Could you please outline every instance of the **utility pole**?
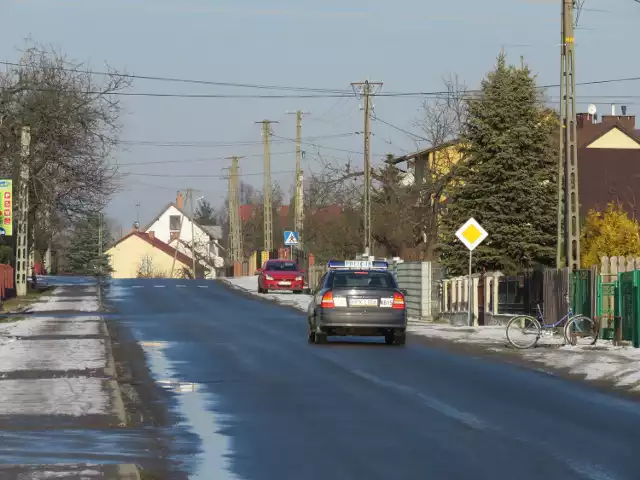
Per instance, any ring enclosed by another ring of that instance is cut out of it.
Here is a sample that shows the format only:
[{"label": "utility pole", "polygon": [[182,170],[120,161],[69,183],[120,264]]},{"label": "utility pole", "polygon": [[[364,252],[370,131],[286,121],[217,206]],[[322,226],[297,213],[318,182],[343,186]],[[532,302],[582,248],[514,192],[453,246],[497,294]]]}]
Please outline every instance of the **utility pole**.
[{"label": "utility pole", "polygon": [[302,121],[303,115],[307,115],[311,113],[299,110],[295,112],[287,112],[287,114],[296,114],[296,158],[295,181],[294,214],[294,230],[298,232],[299,238],[298,248],[302,248],[302,234],[304,214],[303,195],[303,180],[301,168],[301,141]]},{"label": "utility pole", "polygon": [[27,295],[27,272],[28,228],[29,192],[29,171],[28,158],[30,153],[31,135],[29,126],[23,126],[21,132],[21,158],[19,184],[18,216],[16,250],[16,294],[18,297]]},{"label": "utility pole", "polygon": [[562,191],[559,186],[564,185],[564,242],[566,266],[572,271],[580,269],[580,237],[578,165],[576,142],[576,104],[575,91],[576,85],[575,70],[574,11],[576,0],[562,0],[561,72],[560,143],[559,174],[562,178],[558,183],[558,233],[556,258],[557,266],[561,267],[561,245]]},{"label": "utility pole", "polygon": [[229,179],[229,229],[231,261],[234,265],[242,261],[243,257],[243,246],[241,225],[240,212],[239,185],[238,174],[239,176],[239,159],[245,157],[231,156],[232,164]]},{"label": "utility pole", "polygon": [[103,214],[101,211],[98,215],[98,249],[99,283],[102,279],[102,266],[103,244]]},{"label": "utility pole", "polygon": [[264,190],[263,194],[264,200],[264,250],[268,252],[273,251],[273,232],[272,205],[271,192],[272,188],[271,181],[270,154],[270,124],[280,122],[267,120],[256,122],[262,124],[262,133],[264,141]]},{"label": "utility pole", "polygon": [[366,81],[362,82],[355,82],[351,84],[356,94],[360,96],[364,99],[364,195],[363,203],[364,231],[364,252],[367,257],[373,254],[371,240],[371,170],[370,147],[370,132],[371,110],[372,106],[371,101],[371,97],[377,93],[373,90],[379,90],[383,84],[382,82],[373,82]]},{"label": "utility pole", "polygon": [[190,218],[191,228],[191,247],[192,259],[193,279],[196,280],[196,262],[195,239],[194,216],[195,213],[194,210],[193,189],[189,188],[187,191],[187,196],[189,201],[190,207],[190,212],[191,220]]}]

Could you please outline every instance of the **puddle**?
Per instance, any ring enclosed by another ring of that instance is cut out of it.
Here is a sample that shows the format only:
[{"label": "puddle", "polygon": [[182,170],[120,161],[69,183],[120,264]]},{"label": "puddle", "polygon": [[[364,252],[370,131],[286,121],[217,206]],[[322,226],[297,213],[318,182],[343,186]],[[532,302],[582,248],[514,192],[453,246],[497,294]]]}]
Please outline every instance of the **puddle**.
[{"label": "puddle", "polygon": [[174,371],[163,350],[169,345],[165,342],[141,342],[144,351],[150,368],[159,385],[179,394],[176,397],[179,413],[185,420],[178,425],[189,430],[198,436],[201,442],[200,447],[201,452],[195,455],[197,462],[196,468],[188,478],[193,479],[238,479],[230,470],[227,458],[230,452],[230,440],[219,432],[223,426],[219,423],[222,419],[216,416],[213,406],[213,402],[204,390],[202,385],[181,381],[175,377]]}]

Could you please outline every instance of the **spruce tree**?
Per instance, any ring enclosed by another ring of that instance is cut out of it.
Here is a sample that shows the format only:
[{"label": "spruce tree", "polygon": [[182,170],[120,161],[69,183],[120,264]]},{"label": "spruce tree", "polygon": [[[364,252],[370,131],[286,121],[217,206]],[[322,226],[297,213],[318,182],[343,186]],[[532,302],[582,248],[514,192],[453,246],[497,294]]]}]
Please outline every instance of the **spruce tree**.
[{"label": "spruce tree", "polygon": [[528,67],[523,64],[519,67],[505,65],[505,57],[501,55],[494,70],[483,80],[480,96],[470,100],[468,118],[460,139],[465,157],[455,185],[451,190],[443,220],[441,261],[451,274],[465,274],[468,268],[468,250],[455,236],[455,231],[472,216],[488,231],[488,237],[474,252],[474,271],[482,265],[489,271],[515,272],[541,265],[552,265],[555,260],[557,192],[557,156],[552,137],[557,134],[557,117],[544,107],[540,93],[536,88],[535,79]]},{"label": "spruce tree", "polygon": [[[101,216],[96,214],[90,214],[76,223],[71,241],[69,256],[69,260],[71,272],[80,275],[107,275],[112,272],[112,268],[110,264],[109,257],[106,252],[111,241],[108,229],[106,224]],[[100,236],[99,232],[100,222],[102,222],[102,255],[99,254],[99,242]]]}]

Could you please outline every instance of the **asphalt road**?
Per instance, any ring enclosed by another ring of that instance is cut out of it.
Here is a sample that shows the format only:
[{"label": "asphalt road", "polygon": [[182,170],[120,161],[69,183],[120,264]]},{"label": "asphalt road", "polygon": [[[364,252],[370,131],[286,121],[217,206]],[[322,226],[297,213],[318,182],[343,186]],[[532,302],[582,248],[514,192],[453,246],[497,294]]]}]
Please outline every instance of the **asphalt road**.
[{"label": "asphalt road", "polygon": [[[486,359],[469,357],[417,344],[409,339],[406,347],[388,347],[382,344],[342,342],[319,346],[307,344],[305,315],[287,308],[238,294],[217,282],[153,280],[116,282],[111,294],[120,319],[130,326],[137,341],[169,343],[151,364],[157,381],[163,372],[174,382],[191,382],[196,392],[172,394],[170,402],[175,421],[183,421],[189,436],[174,436],[171,453],[194,478],[234,478],[252,480],[425,479],[637,479],[640,475],[637,444],[640,437],[640,408],[633,402],[602,393],[578,383]],[[197,455],[184,455],[195,448]]]}]

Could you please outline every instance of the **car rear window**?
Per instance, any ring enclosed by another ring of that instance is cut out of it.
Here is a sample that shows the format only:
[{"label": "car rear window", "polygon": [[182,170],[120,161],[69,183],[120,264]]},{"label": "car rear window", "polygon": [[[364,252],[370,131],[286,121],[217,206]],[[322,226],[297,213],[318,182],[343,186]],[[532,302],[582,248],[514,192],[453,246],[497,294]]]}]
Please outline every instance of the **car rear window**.
[{"label": "car rear window", "polygon": [[359,272],[351,271],[342,272],[338,271],[333,273],[333,276],[331,288],[396,288],[396,285],[392,275],[388,272],[368,271]]},{"label": "car rear window", "polygon": [[298,271],[298,265],[294,262],[274,262],[272,263],[267,263],[266,270],[273,271]]}]

